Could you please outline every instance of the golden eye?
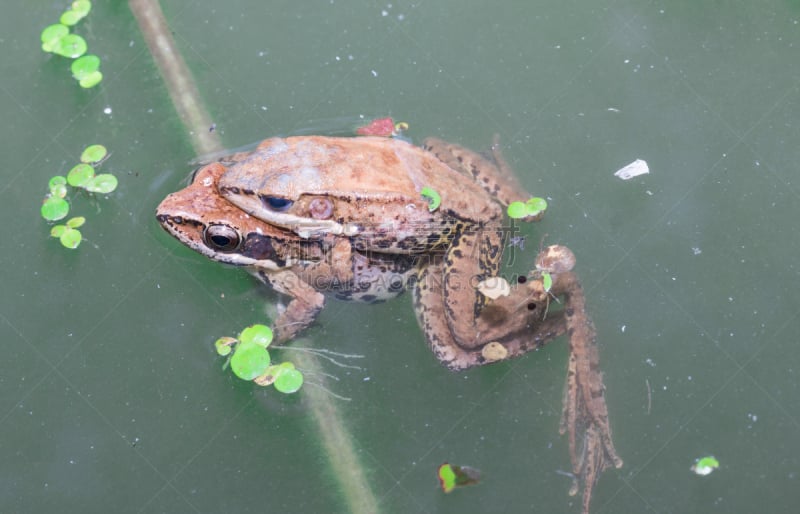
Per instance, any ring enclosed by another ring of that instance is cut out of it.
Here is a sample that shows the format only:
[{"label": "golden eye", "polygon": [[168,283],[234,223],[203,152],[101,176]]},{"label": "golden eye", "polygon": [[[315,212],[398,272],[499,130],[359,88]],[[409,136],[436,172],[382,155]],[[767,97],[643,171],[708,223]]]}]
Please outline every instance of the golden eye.
[{"label": "golden eye", "polygon": [[229,253],[233,252],[239,248],[241,242],[241,238],[239,232],[229,226],[220,224],[211,224],[203,231],[203,241],[209,247],[215,250],[225,253]]}]

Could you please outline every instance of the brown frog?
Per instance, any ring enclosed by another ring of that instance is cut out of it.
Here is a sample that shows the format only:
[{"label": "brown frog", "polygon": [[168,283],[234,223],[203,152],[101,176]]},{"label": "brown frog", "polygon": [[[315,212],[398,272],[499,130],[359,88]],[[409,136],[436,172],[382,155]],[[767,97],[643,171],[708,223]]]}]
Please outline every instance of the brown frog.
[{"label": "brown frog", "polygon": [[324,292],[330,293],[339,299],[372,302],[393,298],[404,291],[410,278],[415,272],[415,261],[412,257],[387,255],[368,257],[360,252],[351,252],[349,246],[340,241],[305,240],[290,232],[279,229],[250,216],[223,199],[217,192],[218,179],[227,169],[218,161],[198,169],[188,187],[166,197],[157,208],[157,219],[167,231],[188,247],[216,261],[242,267],[262,281],[292,299],[275,323],[275,339],[280,342],[291,339],[309,325],[324,306]]},{"label": "brown frog", "polygon": [[[592,487],[603,468],[622,465],[611,440],[593,325],[586,314],[582,289],[571,269],[575,259],[565,247],[550,247],[537,258],[537,267],[549,273],[554,281],[548,292],[539,278],[513,288],[508,296],[491,301],[476,291],[476,282],[497,276],[503,249],[502,206],[527,197],[497,152],[489,159],[462,148],[430,140],[425,150],[387,138],[326,138],[313,136],[266,140],[250,153],[243,153],[200,170],[189,188],[169,196],[158,208],[158,220],[183,243],[216,260],[245,266],[263,281],[293,297],[283,319],[276,320],[278,339],[290,337],[309,324],[324,304],[323,290],[369,277],[366,295],[371,296],[387,273],[399,274],[403,282],[415,269],[414,304],[419,322],[436,357],[454,371],[514,357],[541,346],[563,333],[570,335],[570,357],[561,430],[568,432],[573,473],[584,483],[584,511],[588,510]],[[442,203],[432,212],[420,191],[427,186],[439,192]],[[552,298],[562,298],[565,308],[556,309]]]}]

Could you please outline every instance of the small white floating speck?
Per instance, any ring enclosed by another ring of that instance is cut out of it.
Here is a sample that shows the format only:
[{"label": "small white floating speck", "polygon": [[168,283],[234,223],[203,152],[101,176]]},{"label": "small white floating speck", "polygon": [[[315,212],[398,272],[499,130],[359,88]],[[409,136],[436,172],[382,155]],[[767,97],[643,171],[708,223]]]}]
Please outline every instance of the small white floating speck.
[{"label": "small white floating speck", "polygon": [[615,172],[614,175],[624,180],[627,180],[640,175],[649,173],[649,168],[647,162],[641,159],[638,159]]}]

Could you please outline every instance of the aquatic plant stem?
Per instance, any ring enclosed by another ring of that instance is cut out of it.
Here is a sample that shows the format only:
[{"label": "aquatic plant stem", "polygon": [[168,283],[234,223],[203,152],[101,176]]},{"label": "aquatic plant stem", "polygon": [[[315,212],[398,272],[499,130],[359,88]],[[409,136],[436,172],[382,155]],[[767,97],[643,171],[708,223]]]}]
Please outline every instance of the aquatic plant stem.
[{"label": "aquatic plant stem", "polygon": [[380,513],[378,501],[371,489],[356,451],[352,437],[345,424],[337,407],[344,402],[332,398],[325,390],[324,375],[318,359],[315,355],[299,351],[294,358],[295,364],[305,371],[318,374],[322,387],[302,388],[318,431],[320,439],[328,457],[333,475],[339,482],[347,507],[346,512],[364,514]]},{"label": "aquatic plant stem", "polygon": [[166,85],[172,101],[184,126],[191,137],[191,141],[197,155],[209,154],[223,149],[218,136],[208,129],[212,126],[211,118],[204,106],[192,76],[178,50],[160,6],[157,0],[129,0],[129,6],[135,17],[149,49]]},{"label": "aquatic plant stem", "polygon": [[[129,4],[166,85],[173,103],[190,137],[193,146],[198,155],[220,151],[223,147],[216,133],[208,130],[211,125],[210,117],[203,104],[193,78],[175,45],[165,18],[157,0],[129,0]],[[303,394],[309,406],[321,443],[332,469],[332,476],[339,481],[339,487],[343,495],[347,512],[358,514],[374,514],[379,512],[378,501],[371,489],[359,459],[350,433],[344,423],[335,401],[331,400],[322,383],[320,388],[303,388]],[[309,373],[314,373],[325,379],[318,359],[312,354],[298,352],[297,365]]]}]

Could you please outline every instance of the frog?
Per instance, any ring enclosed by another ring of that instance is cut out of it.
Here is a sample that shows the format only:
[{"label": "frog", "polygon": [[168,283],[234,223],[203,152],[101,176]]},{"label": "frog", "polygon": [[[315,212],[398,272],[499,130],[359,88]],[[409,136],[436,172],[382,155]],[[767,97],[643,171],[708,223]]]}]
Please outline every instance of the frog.
[{"label": "frog", "polygon": [[[503,204],[527,199],[526,193],[506,167],[503,158],[491,162],[474,152],[433,139],[426,140],[422,149],[402,140],[379,137],[347,137],[302,136],[269,139],[258,145],[251,155],[232,164],[220,180],[220,194],[249,214],[311,240],[330,235],[345,236],[351,243],[353,249],[378,253],[444,253],[444,296],[449,327],[459,348],[472,349],[481,347],[486,341],[478,336],[474,322],[486,299],[468,284],[493,277],[499,269],[503,236]],[[478,364],[464,352],[444,363],[453,370]],[[440,206],[432,211],[421,192],[427,187],[440,194]]]},{"label": "frog", "polygon": [[291,299],[276,321],[274,338],[278,342],[290,341],[312,323],[325,304],[325,294],[343,300],[370,303],[386,301],[404,292],[415,271],[414,259],[407,256],[377,255],[369,257],[360,252],[343,251],[341,241],[329,240],[308,241],[288,231],[282,230],[250,216],[226,201],[217,191],[217,184],[226,167],[222,162],[213,162],[197,169],[187,187],[166,197],[157,208],[156,217],[163,228],[186,246],[215,261],[242,268],[262,282]]},{"label": "frog", "polygon": [[[293,314],[276,322],[278,340],[292,336],[310,324],[323,306],[326,286],[314,288],[317,283],[343,284],[358,278],[359,273],[379,277],[389,263],[411,282],[414,309],[428,343],[437,359],[454,371],[514,358],[540,347],[564,334],[569,334],[570,355],[560,431],[568,433],[571,463],[576,479],[571,492],[575,493],[583,482],[583,510],[587,513],[593,487],[602,470],[623,465],[612,442],[593,325],[586,312],[584,294],[573,270],[574,258],[566,247],[549,247],[538,254],[534,278],[515,285],[507,296],[490,301],[466,285],[466,278],[493,278],[497,273],[502,252],[502,205],[528,196],[513,178],[498,151],[490,159],[464,148],[432,140],[403,160],[421,164],[416,176],[401,167],[380,168],[381,164],[392,164],[391,156],[356,174],[339,173],[332,182],[322,172],[326,150],[313,147],[330,140],[307,136],[297,142],[321,162],[280,169],[281,173],[299,171],[302,185],[310,184],[313,195],[307,195],[303,204],[295,186],[284,185],[286,196],[271,195],[262,180],[275,170],[263,166],[277,153],[286,152],[286,140],[267,140],[250,153],[244,153],[200,171],[188,189],[169,196],[158,208],[158,218],[163,226],[186,245],[215,260],[245,266],[253,275],[293,298],[286,311]],[[346,143],[354,163],[383,144],[393,153],[396,144],[390,139],[357,138]],[[270,253],[253,256],[252,245],[238,243],[235,248],[210,248],[231,235],[226,227],[234,227],[241,240],[269,241]],[[442,196],[441,212],[434,216],[419,193],[424,184],[434,184]],[[552,286],[544,288],[543,273],[550,275]],[[265,215],[265,203],[281,216]],[[242,197],[259,200],[242,207]],[[457,187],[459,195],[441,187]],[[560,297],[564,308],[554,305]],[[216,230],[224,235],[215,241]],[[287,198],[291,191],[299,200]],[[368,288],[365,297],[375,296]],[[286,322],[292,329],[281,330]]]}]

